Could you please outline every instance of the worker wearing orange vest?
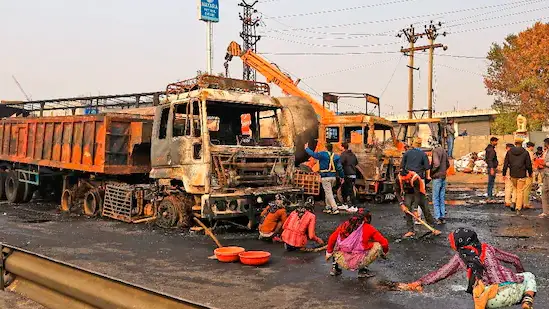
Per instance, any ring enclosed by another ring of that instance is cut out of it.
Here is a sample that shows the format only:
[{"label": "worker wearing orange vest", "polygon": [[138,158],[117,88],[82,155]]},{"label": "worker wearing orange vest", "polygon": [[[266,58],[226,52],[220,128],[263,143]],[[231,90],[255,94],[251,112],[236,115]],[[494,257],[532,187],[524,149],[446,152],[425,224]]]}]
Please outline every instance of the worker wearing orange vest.
[{"label": "worker wearing orange vest", "polygon": [[[400,204],[401,210],[406,213],[409,209],[413,209],[412,204],[419,206],[423,212],[427,223],[431,224],[435,223],[433,217],[428,207],[426,207],[426,190],[425,181],[415,172],[406,170],[403,167],[397,177],[397,180],[395,184],[395,194]],[[415,236],[414,225],[412,216],[406,214],[406,218],[408,231],[403,237],[408,238]]]}]

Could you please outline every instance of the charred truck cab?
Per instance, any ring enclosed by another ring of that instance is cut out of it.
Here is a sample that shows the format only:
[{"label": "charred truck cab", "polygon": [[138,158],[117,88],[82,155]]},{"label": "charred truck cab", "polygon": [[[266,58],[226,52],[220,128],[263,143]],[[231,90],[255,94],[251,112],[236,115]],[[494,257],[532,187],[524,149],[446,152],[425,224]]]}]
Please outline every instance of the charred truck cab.
[{"label": "charred truck cab", "polygon": [[164,197],[159,203],[157,215],[159,225],[169,227],[180,221],[186,221],[187,214],[210,220],[224,220],[242,217],[248,219],[248,227],[254,226],[259,213],[276,194],[283,194],[291,204],[298,203],[302,197],[301,190],[292,184],[292,176],[294,172],[294,146],[282,141],[279,117],[282,106],[269,95],[269,88],[267,84],[202,75],[195,79],[168,85],[166,102],[156,108],[152,136],[150,177],[156,181],[159,190]]}]

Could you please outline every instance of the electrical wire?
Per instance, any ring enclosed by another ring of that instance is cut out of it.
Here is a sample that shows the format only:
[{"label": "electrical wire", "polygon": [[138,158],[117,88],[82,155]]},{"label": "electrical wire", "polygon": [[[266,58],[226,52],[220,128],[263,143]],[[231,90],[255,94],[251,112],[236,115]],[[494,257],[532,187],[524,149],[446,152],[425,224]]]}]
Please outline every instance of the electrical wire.
[{"label": "electrical wire", "polygon": [[[257,54],[266,55],[291,56],[356,56],[360,55],[381,54],[402,54],[398,51],[362,51],[360,52],[262,52]],[[464,55],[442,54],[437,54],[437,56],[456,58],[470,59],[479,60],[486,60],[486,56],[472,56]]]},{"label": "electrical wire", "polygon": [[475,20],[458,24],[453,24],[447,25],[444,27],[450,28],[465,25],[482,22],[492,20],[499,19],[507,17],[515,16],[523,14],[535,12],[543,10],[549,9],[549,5],[545,7],[537,8],[529,10],[518,12],[516,12],[504,15],[488,17],[487,18]]},{"label": "electrical wire", "polygon": [[541,17],[539,18],[531,19],[527,20],[517,21],[504,24],[493,25],[489,26],[475,28],[471,29],[467,29],[456,31],[448,32],[448,34],[455,34],[473,32],[490,29],[503,27],[506,26],[520,24],[534,22],[545,20],[549,18],[549,17]]},{"label": "electrical wire", "polygon": [[435,64],[435,66],[443,67],[446,68],[461,72],[470,74],[478,76],[484,77],[484,75],[479,73],[466,70],[459,68],[454,67],[438,63],[440,64]]},{"label": "electrical wire", "polygon": [[391,59],[374,62],[372,63],[357,65],[352,66],[345,69],[323,73],[311,76],[305,77],[308,79],[316,78],[335,74],[345,72],[351,71],[364,68],[370,66],[379,64],[393,61],[399,59],[397,58],[391,58]]},{"label": "electrical wire", "polygon": [[308,42],[299,41],[286,39],[284,38],[269,36],[263,36],[263,38],[267,38],[297,44],[311,46],[315,47],[336,48],[362,48],[369,47],[386,46],[402,44],[402,42],[398,41],[399,42],[377,43],[372,44],[354,45],[334,45],[320,44]]},{"label": "electrical wire", "polygon": [[399,59],[395,68],[391,75],[389,80],[383,90],[380,95],[380,99],[383,98],[384,93],[385,93],[393,79],[393,76],[394,78],[396,72],[399,67],[401,61],[403,57],[403,54]]},{"label": "electrical wire", "polygon": [[317,15],[325,14],[330,13],[336,13],[341,12],[352,11],[361,9],[378,7],[383,6],[395,4],[399,4],[416,1],[417,0],[394,0],[392,1],[384,2],[373,4],[364,5],[352,7],[343,8],[326,10],[304,13],[300,13],[284,15],[272,17],[272,18],[277,19],[282,19],[296,17],[301,17]]},{"label": "electrical wire", "polygon": [[529,3],[529,4],[538,2],[539,1],[527,0],[523,0],[519,1],[515,1],[501,4],[497,4],[485,6],[455,10],[437,13],[421,14],[422,15],[410,16],[398,17],[381,20],[373,20],[342,24],[332,25],[315,26],[311,27],[285,29],[281,31],[299,31],[315,29],[321,29],[336,28],[353,26],[360,25],[371,24],[375,24],[398,21],[404,20],[446,15],[450,15],[465,12],[475,11],[493,8],[503,7],[515,5],[521,3]]}]

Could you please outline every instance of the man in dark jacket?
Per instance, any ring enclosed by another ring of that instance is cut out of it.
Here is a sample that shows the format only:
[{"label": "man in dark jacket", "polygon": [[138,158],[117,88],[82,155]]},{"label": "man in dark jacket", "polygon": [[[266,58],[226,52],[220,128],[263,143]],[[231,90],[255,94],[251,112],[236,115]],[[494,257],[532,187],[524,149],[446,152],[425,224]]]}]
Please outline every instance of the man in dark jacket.
[{"label": "man in dark jacket", "polygon": [[508,151],[505,157],[503,171],[503,176],[506,176],[507,170],[509,167],[512,186],[516,193],[513,198],[513,202],[515,205],[517,215],[520,215],[523,206],[524,198],[524,187],[526,183],[527,177],[532,177],[533,173],[532,164],[529,153],[522,147],[522,140],[515,140],[515,147]]},{"label": "man in dark jacket", "polygon": [[447,152],[443,149],[441,145],[436,145],[432,152],[432,156],[431,177],[433,180],[433,204],[435,213],[434,216],[437,221],[437,224],[445,224],[445,204],[446,182],[446,177],[447,171],[450,165]]},{"label": "man in dark jacket", "polygon": [[498,138],[494,137],[491,137],[490,144],[486,147],[485,152],[485,160],[487,164],[488,172],[488,179],[487,194],[488,200],[493,200],[493,193],[496,176],[497,167],[499,163],[497,158],[497,154],[495,149],[498,143]]},{"label": "man in dark jacket", "polygon": [[344,148],[344,152],[340,155],[340,159],[344,172],[345,176],[343,185],[342,190],[343,203],[346,204],[349,198],[352,206],[356,206],[357,204],[356,197],[354,191],[354,185],[356,180],[358,160],[355,154],[349,148],[348,142],[343,142],[342,147]]}]

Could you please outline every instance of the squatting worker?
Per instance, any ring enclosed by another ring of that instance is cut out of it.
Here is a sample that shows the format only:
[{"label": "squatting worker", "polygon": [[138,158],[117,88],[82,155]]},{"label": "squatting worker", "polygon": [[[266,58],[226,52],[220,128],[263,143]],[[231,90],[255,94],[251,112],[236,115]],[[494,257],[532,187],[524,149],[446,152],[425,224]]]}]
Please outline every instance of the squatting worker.
[{"label": "squatting worker", "polygon": [[[467,228],[459,228],[449,235],[450,246],[456,253],[449,262],[438,270],[424,276],[414,283],[397,285],[401,290],[422,291],[424,286],[433,284],[448,278],[461,270],[466,270],[468,281],[466,293],[472,294],[476,309],[509,307],[521,303],[523,309],[533,309],[534,297],[537,291],[537,286],[534,274],[526,272],[518,256],[504,251],[485,243],[481,243],[475,231]],[[505,265],[510,264],[514,266],[515,272]]]},{"label": "squatting worker", "polygon": [[[526,178],[526,181],[524,189],[524,197],[523,208],[528,209],[532,209],[533,207],[530,201],[530,197],[532,189],[534,175],[533,173],[529,175],[531,176]],[[535,159],[535,145],[534,143],[529,141],[526,145],[526,149],[530,157],[530,159],[532,163],[532,169],[534,172],[533,166]]]},{"label": "squatting worker", "polygon": [[527,177],[532,177],[533,173],[532,168],[532,163],[530,159],[530,155],[528,153],[522,146],[522,140],[518,139],[515,142],[515,147],[508,151],[505,158],[503,170],[503,176],[505,176],[508,168],[511,179],[512,186],[516,193],[513,200],[517,215],[520,215],[523,207],[524,197],[523,195]]},{"label": "squatting worker", "polygon": [[281,195],[277,194],[274,201],[270,202],[266,208],[262,212],[260,216],[261,220],[259,227],[259,239],[270,240],[274,242],[280,242],[281,240],[280,236],[282,232],[282,228],[287,218],[287,213],[283,204],[283,199]]},{"label": "squatting worker", "polygon": [[371,225],[371,213],[361,207],[356,214],[339,226],[331,235],[328,241],[326,253],[326,260],[332,259],[332,268],[329,275],[337,276],[342,273],[342,268],[353,271],[358,270],[358,278],[367,278],[375,275],[368,270],[368,266],[372,263],[379,257],[385,257],[389,250],[389,242],[375,227]]},{"label": "squatting worker", "polygon": [[333,152],[333,146],[330,142],[326,146],[326,151],[315,152],[308,148],[308,142],[305,145],[305,150],[310,156],[319,161],[321,181],[325,196],[325,208],[324,212],[330,214],[339,214],[338,208],[333,193],[333,188],[336,184],[337,178],[338,175],[342,180],[344,177],[343,167],[341,166],[340,157]]},{"label": "squatting worker", "polygon": [[345,141],[342,145],[344,150],[340,157],[342,166],[344,171],[345,177],[343,185],[342,190],[343,203],[347,203],[348,200],[350,200],[351,206],[356,206],[357,202],[356,197],[354,191],[354,187],[357,175],[357,170],[358,160],[356,156],[349,147],[349,143]]},{"label": "squatting worker", "polygon": [[309,239],[316,242],[320,245],[324,244],[323,240],[316,236],[315,229],[316,231],[316,217],[307,206],[302,205],[291,213],[283,226],[282,239],[287,251],[293,251],[305,248]]},{"label": "squatting worker", "polygon": [[544,139],[544,161],[545,165],[542,172],[543,176],[542,181],[543,181],[542,188],[542,203],[543,213],[538,216],[541,218],[545,218],[549,217],[549,138]]},{"label": "squatting worker", "polygon": [[[505,187],[505,206],[507,207],[514,208],[513,203],[514,198],[515,200],[516,191],[515,191],[511,182],[510,176],[508,174],[506,169],[505,174],[502,174],[504,179]],[[508,153],[513,147],[514,149],[514,144],[508,143],[506,145],[506,153]]]},{"label": "squatting worker", "polygon": [[418,174],[413,171],[409,171],[403,168],[397,176],[397,179],[395,185],[395,194],[402,210],[405,214],[408,232],[402,237],[406,238],[415,237],[413,217],[406,213],[414,204],[420,207],[424,214],[427,223],[433,225],[434,220],[428,207],[426,207],[426,189],[425,182]]},{"label": "squatting worker", "polygon": [[487,164],[488,171],[488,175],[487,196],[488,200],[493,201],[493,195],[494,187],[496,176],[497,169],[499,164],[496,151],[496,147],[498,143],[498,137],[491,137],[489,145],[485,149],[485,160]]}]

